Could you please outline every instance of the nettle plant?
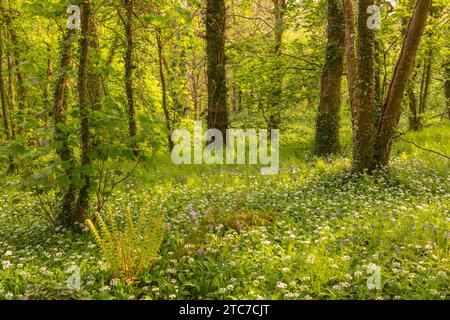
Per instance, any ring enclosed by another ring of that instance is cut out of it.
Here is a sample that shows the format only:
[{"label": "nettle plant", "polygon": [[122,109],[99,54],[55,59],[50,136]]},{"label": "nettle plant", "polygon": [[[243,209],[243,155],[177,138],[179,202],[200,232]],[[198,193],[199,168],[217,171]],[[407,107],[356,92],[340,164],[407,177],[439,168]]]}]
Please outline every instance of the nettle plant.
[{"label": "nettle plant", "polygon": [[109,265],[111,270],[115,276],[122,277],[126,282],[131,283],[136,280],[138,276],[142,271],[150,269],[154,264],[158,256],[160,248],[164,238],[165,230],[163,215],[153,210],[141,209],[136,218],[134,217],[130,208],[129,208],[123,222],[118,221],[110,210],[107,219],[98,213],[96,214],[98,229],[92,219],[87,219],[86,222],[100,247],[104,258]]}]

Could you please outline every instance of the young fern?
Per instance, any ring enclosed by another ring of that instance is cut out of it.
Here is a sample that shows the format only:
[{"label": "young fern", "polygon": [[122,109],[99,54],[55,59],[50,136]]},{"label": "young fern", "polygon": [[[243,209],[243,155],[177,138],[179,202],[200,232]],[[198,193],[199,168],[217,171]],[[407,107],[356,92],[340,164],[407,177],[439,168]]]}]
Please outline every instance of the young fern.
[{"label": "young fern", "polygon": [[97,217],[98,230],[91,220],[86,221],[95,239],[101,248],[103,256],[110,266],[112,271],[115,275],[124,277],[126,281],[130,282],[136,280],[137,276],[144,270],[152,267],[158,255],[165,231],[164,219],[161,215],[150,210],[140,210],[136,221],[130,209],[128,209],[125,215],[123,228],[119,228],[117,221],[112,212],[108,212],[109,221],[107,223],[99,213]]}]

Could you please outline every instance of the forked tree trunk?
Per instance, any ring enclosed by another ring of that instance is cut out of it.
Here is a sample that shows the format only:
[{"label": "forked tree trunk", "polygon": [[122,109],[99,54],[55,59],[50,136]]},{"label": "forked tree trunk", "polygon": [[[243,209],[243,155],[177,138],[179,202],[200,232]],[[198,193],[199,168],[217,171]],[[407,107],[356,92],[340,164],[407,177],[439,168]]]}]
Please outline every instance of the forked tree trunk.
[{"label": "forked tree trunk", "polygon": [[342,3],[338,0],[328,0],[328,20],[327,39],[326,60],[323,69],[321,84],[321,97],[317,117],[315,141],[315,150],[317,155],[324,156],[337,153],[340,147],[339,140],[339,131],[341,95],[341,82],[343,69],[345,29],[344,28],[344,15],[342,7]]},{"label": "forked tree trunk", "polygon": [[208,80],[208,111],[207,120],[208,128],[213,129],[219,129],[224,136],[228,127],[227,93],[226,78],[225,36],[226,20],[226,13],[225,0],[206,0],[206,26],[207,54],[208,66],[207,70]]},{"label": "forked tree trunk", "polygon": [[346,48],[350,98],[353,112],[354,128],[353,171],[359,173],[366,171],[372,171],[379,167],[385,167],[388,163],[394,135],[400,118],[401,104],[416,56],[418,47],[422,36],[431,7],[432,0],[417,0],[412,18],[406,33],[404,44],[379,118],[377,115],[375,99],[375,82],[374,69],[375,65],[374,46],[374,32],[367,27],[367,8],[374,3],[368,0],[359,0],[358,27],[358,64],[356,65],[356,55],[353,38],[353,5],[351,0],[342,0],[344,4],[346,27]]}]

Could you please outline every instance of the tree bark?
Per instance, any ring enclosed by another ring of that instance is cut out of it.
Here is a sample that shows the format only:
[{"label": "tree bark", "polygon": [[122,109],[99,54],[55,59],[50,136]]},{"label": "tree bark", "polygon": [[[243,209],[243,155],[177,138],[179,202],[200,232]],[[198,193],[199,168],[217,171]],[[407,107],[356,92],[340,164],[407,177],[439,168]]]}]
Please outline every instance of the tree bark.
[{"label": "tree bark", "polygon": [[343,5],[345,20],[345,46],[347,69],[347,78],[349,95],[351,110],[353,128],[355,132],[355,124],[357,120],[357,112],[359,104],[357,92],[358,74],[358,68],[356,52],[354,40],[355,31],[354,28],[354,21],[353,4],[352,0],[343,0]]},{"label": "tree bark", "polygon": [[65,129],[66,123],[67,93],[66,90],[68,86],[68,73],[67,69],[70,65],[72,57],[72,43],[75,32],[72,30],[68,30],[63,39],[61,47],[61,54],[59,68],[62,72],[58,76],[56,83],[54,94],[54,99],[53,112],[55,128],[54,137],[55,141],[59,143],[56,151],[65,168],[65,174],[70,181],[68,188],[61,188],[62,197],[59,205],[58,222],[64,226],[71,227],[72,225],[75,207],[76,196],[77,188],[74,182],[74,168],[76,164],[72,148],[69,145],[69,132]]},{"label": "tree bark", "polygon": [[171,138],[172,132],[171,121],[167,103],[167,94],[166,81],[164,72],[163,57],[163,46],[161,36],[161,30],[157,28],[156,33],[156,37],[158,50],[159,68],[160,77],[162,94],[162,107],[164,112],[168,141],[169,151],[172,151],[174,146],[173,142]]},{"label": "tree bark", "polygon": [[340,149],[339,138],[340,107],[341,101],[341,82],[343,70],[344,48],[345,31],[344,28],[344,17],[342,5],[339,0],[328,0],[328,25],[327,38],[326,61],[323,70],[321,84],[321,97],[318,112],[316,126],[315,144],[316,154],[320,156],[325,156],[337,153]]},{"label": "tree bark", "polygon": [[90,154],[91,148],[91,141],[89,113],[87,93],[87,85],[88,81],[87,68],[89,61],[89,54],[90,4],[89,0],[83,0],[82,5],[82,15],[81,19],[82,31],[80,43],[80,57],[78,81],[79,106],[80,118],[81,159],[82,170],[81,177],[83,181],[83,186],[80,188],[77,201],[76,214],[72,219],[71,224],[75,222],[82,222],[88,216],[89,206],[89,190],[91,186],[91,178],[88,172],[91,164]]},{"label": "tree bark", "polygon": [[432,0],[417,0],[412,19],[411,19],[400,56],[399,60],[395,69],[394,75],[388,91],[386,100],[383,107],[381,119],[379,127],[376,146],[375,160],[377,166],[384,167],[388,165],[392,144],[392,140],[399,122],[401,109],[401,104],[410,75],[413,67],[420,42],[431,8]]},{"label": "tree bark", "polygon": [[208,80],[208,111],[207,120],[208,128],[220,130],[225,137],[228,126],[227,91],[226,80],[225,34],[226,22],[226,15],[225,0],[206,0],[206,26],[207,54],[208,66],[207,70]]},{"label": "tree bark", "polygon": [[139,152],[136,141],[135,141],[137,133],[137,124],[135,116],[134,94],[133,89],[133,53],[134,49],[133,28],[133,10],[134,4],[133,0],[123,0],[123,3],[125,11],[125,18],[121,14],[121,19],[124,25],[125,30],[126,46],[126,50],[124,59],[125,63],[125,87],[128,105],[128,120],[129,134],[132,141],[131,145],[134,156],[137,157],[139,154]]},{"label": "tree bark", "polygon": [[5,135],[7,140],[11,139],[10,138],[10,132],[8,116],[7,108],[6,97],[5,85],[3,75],[3,49],[4,51],[3,42],[3,29],[1,26],[0,31],[0,97],[1,105],[2,119],[4,130]]},{"label": "tree bark", "polygon": [[432,73],[433,51],[430,47],[426,52],[426,61],[424,67],[422,78],[422,82],[420,96],[420,102],[419,109],[420,117],[421,115],[422,117],[426,110],[426,106],[428,98],[429,90],[431,79]]},{"label": "tree bark", "polygon": [[448,116],[449,121],[450,119],[450,60],[448,63],[447,61],[445,68],[444,87],[444,91],[446,99],[447,110]]},{"label": "tree bark", "polygon": [[[17,113],[17,117],[20,124],[24,119],[25,114],[27,106],[27,90],[25,86],[25,77],[21,65],[21,54],[19,44],[19,40],[17,36],[16,32],[13,26],[11,17],[12,13],[11,2],[9,2],[9,8],[8,12],[5,16],[5,22],[9,37],[12,48],[10,52],[10,58],[12,66],[13,73],[15,73],[17,80],[17,104],[18,108]],[[20,126],[16,129],[20,132]]]},{"label": "tree bark", "polygon": [[286,7],[286,0],[272,0],[275,19],[275,30],[274,28],[275,40],[274,50],[275,66],[272,78],[273,83],[272,94],[270,100],[271,101],[270,105],[268,129],[270,130],[275,129],[279,129],[281,122],[281,105],[283,90],[283,76],[281,66],[281,59],[284,29],[284,19]]},{"label": "tree bark", "polygon": [[375,80],[375,36],[374,31],[368,28],[367,23],[368,14],[366,9],[373,4],[373,0],[360,0],[358,10],[358,82],[357,86],[358,102],[358,106],[356,114],[355,131],[355,143],[353,155],[353,170],[356,172],[372,171],[374,168],[374,148],[376,136],[376,127],[375,123],[376,119]]},{"label": "tree bark", "polygon": [[418,115],[417,104],[417,100],[414,91],[414,85],[411,80],[411,82],[407,88],[407,92],[409,109],[410,114],[409,115],[409,129],[415,131],[419,130],[420,126],[420,121]]}]

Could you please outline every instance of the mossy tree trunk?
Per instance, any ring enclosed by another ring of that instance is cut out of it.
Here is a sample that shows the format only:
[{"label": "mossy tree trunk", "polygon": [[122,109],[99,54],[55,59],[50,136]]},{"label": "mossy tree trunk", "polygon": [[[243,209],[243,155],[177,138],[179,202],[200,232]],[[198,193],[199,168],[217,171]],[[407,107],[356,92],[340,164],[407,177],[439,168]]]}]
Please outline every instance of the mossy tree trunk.
[{"label": "mossy tree trunk", "polygon": [[328,0],[328,23],[327,38],[326,61],[323,70],[321,84],[321,96],[316,123],[315,148],[316,154],[320,156],[325,156],[338,153],[340,147],[339,140],[339,123],[341,99],[341,81],[343,70],[344,48],[344,40],[345,36],[344,25],[344,15],[342,5],[339,0]]},{"label": "mossy tree trunk", "polygon": [[358,69],[358,80],[357,88],[359,104],[356,115],[354,148],[353,157],[353,168],[355,172],[362,172],[366,170],[370,171],[374,169],[374,150],[376,135],[376,115],[375,60],[375,34],[373,29],[368,28],[367,23],[368,15],[367,8],[375,3],[373,0],[360,0],[358,7]]},{"label": "mossy tree trunk", "polygon": [[88,77],[87,70],[89,62],[89,55],[90,17],[90,0],[83,0],[82,5],[82,13],[81,20],[82,30],[80,44],[78,84],[78,90],[80,121],[81,158],[81,164],[82,168],[81,179],[83,180],[83,184],[79,191],[76,207],[76,214],[72,218],[69,225],[74,225],[75,222],[82,222],[88,217],[89,207],[89,192],[91,185],[90,169],[91,165],[91,159],[90,157],[91,149],[90,116],[88,100],[88,91],[87,82]]},{"label": "mossy tree trunk", "polygon": [[208,105],[207,124],[209,129],[219,129],[224,136],[228,127],[227,89],[226,82],[226,68],[225,45],[226,11],[225,0],[206,0],[206,28],[207,54],[208,98]]},{"label": "mossy tree trunk", "polygon": [[67,96],[68,80],[68,69],[71,63],[72,55],[72,43],[74,40],[75,32],[72,30],[68,30],[62,40],[60,55],[59,69],[63,71],[59,73],[56,83],[54,94],[53,111],[55,132],[54,133],[54,139],[57,143],[58,147],[56,151],[61,161],[64,168],[65,174],[70,184],[65,188],[61,188],[61,198],[58,210],[58,222],[65,226],[70,226],[74,215],[77,188],[74,182],[74,168],[76,164],[73,151],[69,144],[69,133],[66,127]]}]

